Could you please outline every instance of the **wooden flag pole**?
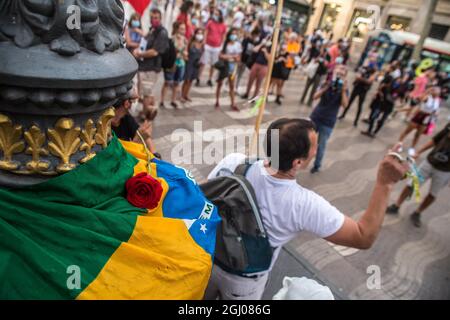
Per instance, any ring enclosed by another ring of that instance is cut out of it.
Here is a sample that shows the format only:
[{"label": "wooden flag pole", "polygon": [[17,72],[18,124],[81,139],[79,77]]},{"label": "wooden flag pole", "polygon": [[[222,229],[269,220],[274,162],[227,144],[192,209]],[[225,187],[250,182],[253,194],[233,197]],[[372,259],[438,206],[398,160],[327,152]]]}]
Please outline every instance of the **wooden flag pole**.
[{"label": "wooden flag pole", "polygon": [[278,0],[277,11],[275,22],[270,59],[268,66],[268,72],[265,81],[263,95],[262,97],[263,99],[261,106],[260,105],[258,115],[257,117],[250,149],[250,155],[258,155],[259,139],[259,132],[262,121],[265,108],[270,87],[271,80],[273,68],[279,40],[281,27],[281,20],[284,0]]}]

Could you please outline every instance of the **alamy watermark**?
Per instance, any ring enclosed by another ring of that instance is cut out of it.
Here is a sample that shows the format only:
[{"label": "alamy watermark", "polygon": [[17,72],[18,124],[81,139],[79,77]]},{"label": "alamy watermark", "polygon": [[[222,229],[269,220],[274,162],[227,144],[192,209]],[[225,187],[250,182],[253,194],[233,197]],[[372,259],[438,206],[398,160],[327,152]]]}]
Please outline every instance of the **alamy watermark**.
[{"label": "alamy watermark", "polygon": [[66,22],[66,26],[68,30],[80,30],[81,28],[81,10],[79,6],[77,5],[69,5],[66,12],[68,15]]},{"label": "alamy watermark", "polygon": [[169,161],[176,165],[216,165],[227,155],[234,153],[249,154],[253,139],[257,139],[258,143],[255,154],[251,156],[255,158],[262,159],[268,158],[266,151],[269,151],[271,167],[275,169],[279,168],[279,129],[271,130],[270,146],[268,146],[266,136],[268,130],[260,130],[255,136],[255,130],[252,128],[247,129],[241,128],[213,129],[203,130],[203,121],[194,121],[194,130],[190,131],[186,129],[177,129],[171,134],[170,141],[174,145],[171,149],[171,155]]},{"label": "alamy watermark", "polygon": [[366,282],[366,285],[369,290],[380,290],[381,288],[381,268],[377,265],[371,265],[367,267],[366,273],[371,276],[369,276]]},{"label": "alamy watermark", "polygon": [[66,285],[69,290],[80,290],[81,288],[81,269],[79,266],[75,265],[71,265],[67,267],[66,273],[69,275],[66,282]]}]

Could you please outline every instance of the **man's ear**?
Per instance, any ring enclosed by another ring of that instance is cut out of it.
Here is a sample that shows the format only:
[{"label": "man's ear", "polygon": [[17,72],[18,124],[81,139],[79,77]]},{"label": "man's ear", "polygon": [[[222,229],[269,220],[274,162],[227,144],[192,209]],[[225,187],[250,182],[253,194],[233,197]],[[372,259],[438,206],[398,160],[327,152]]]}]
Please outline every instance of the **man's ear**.
[{"label": "man's ear", "polygon": [[297,170],[301,169],[304,161],[304,159],[298,158],[293,160],[293,169]]}]

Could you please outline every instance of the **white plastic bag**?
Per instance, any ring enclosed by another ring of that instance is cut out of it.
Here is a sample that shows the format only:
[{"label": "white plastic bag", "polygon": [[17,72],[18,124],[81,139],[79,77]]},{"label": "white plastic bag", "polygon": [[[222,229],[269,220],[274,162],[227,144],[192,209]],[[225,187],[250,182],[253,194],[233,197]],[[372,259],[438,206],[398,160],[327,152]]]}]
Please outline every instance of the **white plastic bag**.
[{"label": "white plastic bag", "polygon": [[321,285],[316,281],[305,277],[300,278],[296,277],[285,277],[283,280],[283,287],[278,293],[274,295],[273,300],[335,300],[333,295],[331,291],[328,287]]}]

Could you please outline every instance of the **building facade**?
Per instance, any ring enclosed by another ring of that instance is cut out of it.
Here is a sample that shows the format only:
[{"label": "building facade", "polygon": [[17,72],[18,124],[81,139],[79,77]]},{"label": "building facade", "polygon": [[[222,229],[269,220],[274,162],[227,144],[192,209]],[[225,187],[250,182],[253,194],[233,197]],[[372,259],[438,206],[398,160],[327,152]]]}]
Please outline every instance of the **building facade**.
[{"label": "building facade", "polygon": [[[334,40],[344,37],[350,37],[356,42],[363,41],[373,22],[376,21],[376,27],[391,30],[403,30],[415,33],[420,34],[425,23],[425,13],[429,6],[430,0],[309,0],[310,5],[314,8],[313,13],[310,19],[307,31],[309,34],[316,28],[320,28],[333,37]],[[430,37],[445,41],[450,43],[450,0],[439,0],[433,17]]]}]

